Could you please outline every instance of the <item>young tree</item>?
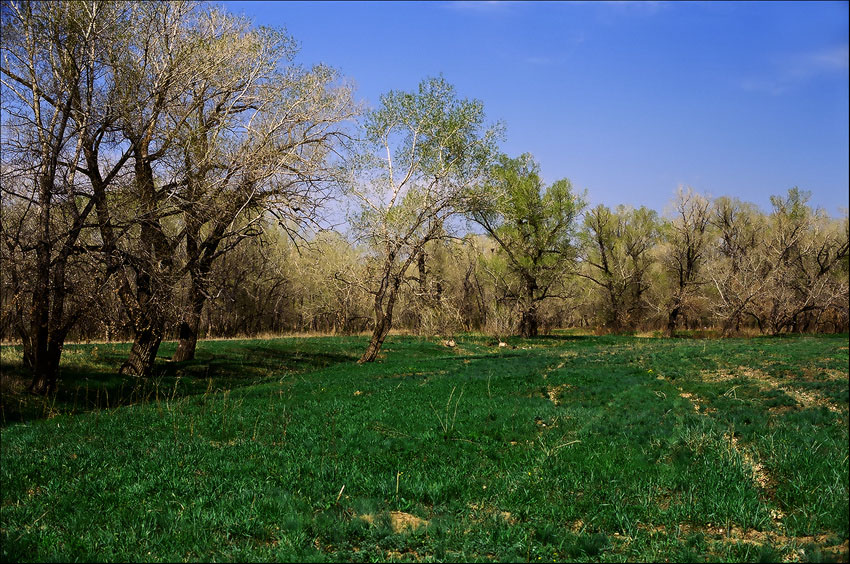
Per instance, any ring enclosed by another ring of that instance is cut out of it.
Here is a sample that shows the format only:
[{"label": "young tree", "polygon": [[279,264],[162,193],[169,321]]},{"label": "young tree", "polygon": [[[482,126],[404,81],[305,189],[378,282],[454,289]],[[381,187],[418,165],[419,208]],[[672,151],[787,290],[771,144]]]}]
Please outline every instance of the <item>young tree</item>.
[{"label": "young tree", "polygon": [[443,77],[422,80],[416,92],[392,91],[382,96],[380,107],[366,115],[363,143],[352,164],[347,189],[355,207],[352,225],[356,234],[373,252],[369,278],[370,290],[374,297],[373,308],[375,325],[370,342],[359,362],[373,362],[393,324],[393,310],[408,269],[419,257],[427,242],[442,235],[451,216],[465,209],[466,197],[471,187],[481,182],[492,161],[499,129],[485,126],[483,106],[480,101],[458,98],[453,87]]},{"label": "young tree", "polygon": [[497,243],[515,285],[512,291],[507,284],[503,284],[520,309],[521,320],[519,326],[520,334],[525,337],[536,336],[538,332],[538,308],[540,303],[548,298],[559,296],[558,292],[576,257],[575,231],[577,215],[585,205],[583,199],[574,193],[569,180],[561,179],[544,189],[538,165],[528,153],[514,159],[502,155],[491,171],[491,181],[483,192],[479,193],[471,216]]}]

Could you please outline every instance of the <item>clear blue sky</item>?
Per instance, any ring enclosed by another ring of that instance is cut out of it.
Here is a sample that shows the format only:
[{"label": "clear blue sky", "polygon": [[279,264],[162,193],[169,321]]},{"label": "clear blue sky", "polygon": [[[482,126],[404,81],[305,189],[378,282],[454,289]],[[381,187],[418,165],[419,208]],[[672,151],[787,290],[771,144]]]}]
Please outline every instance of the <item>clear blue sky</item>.
[{"label": "clear blue sky", "polygon": [[769,197],[795,185],[813,193],[811,202],[836,217],[848,204],[848,137],[848,2],[273,2],[224,2],[229,10],[246,14],[262,25],[285,26],[302,47],[297,60],[303,64],[331,64],[356,83],[358,97],[375,106],[381,93],[394,89],[411,90],[425,77],[443,73],[462,96],[482,99],[489,119],[505,121],[508,137],[501,147],[511,156],[530,151],[539,162],[547,182],[567,176],[578,189],[587,189],[591,203],[646,205],[662,212],[680,183],[714,196],[733,195],[769,210]]}]

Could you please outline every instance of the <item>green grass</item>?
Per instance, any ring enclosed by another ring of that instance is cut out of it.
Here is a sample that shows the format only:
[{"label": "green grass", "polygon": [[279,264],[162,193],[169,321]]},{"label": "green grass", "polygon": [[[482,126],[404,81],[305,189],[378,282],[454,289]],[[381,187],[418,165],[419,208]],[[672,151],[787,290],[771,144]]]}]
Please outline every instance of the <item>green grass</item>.
[{"label": "green grass", "polygon": [[[24,395],[9,383],[20,371],[13,348],[4,348],[2,357],[7,389],[2,399],[2,559],[17,561],[265,561],[636,561],[705,561],[848,560],[848,336],[707,340],[563,335],[511,342],[516,348],[500,349],[481,336],[461,336],[455,349],[411,337],[390,337],[377,364],[356,365],[366,339],[337,337],[201,342],[196,362],[158,364],[154,380],[141,385],[113,376],[127,349],[121,344],[68,346],[59,395],[43,400]],[[396,521],[416,517],[421,526],[401,529]],[[171,355],[173,344],[164,345],[162,357]]]}]

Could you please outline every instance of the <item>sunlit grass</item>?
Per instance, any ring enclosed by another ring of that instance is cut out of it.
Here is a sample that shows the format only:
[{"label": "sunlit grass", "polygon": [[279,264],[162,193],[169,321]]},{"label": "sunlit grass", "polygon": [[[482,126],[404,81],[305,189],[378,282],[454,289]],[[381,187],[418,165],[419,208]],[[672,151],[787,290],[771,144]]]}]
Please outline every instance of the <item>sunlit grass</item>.
[{"label": "sunlit grass", "polygon": [[[848,415],[847,336],[706,340],[560,334],[531,340],[512,340],[505,349],[483,336],[459,336],[453,349],[438,341],[397,335],[388,340],[380,363],[356,365],[365,337],[216,341],[200,343],[197,361],[175,364],[161,360],[151,383],[137,384],[115,377],[125,345],[71,345],[63,367],[63,392],[44,401],[18,392],[2,398],[7,422],[2,431],[2,554],[4,560],[88,560],[525,561],[694,561],[847,560],[848,518]],[[20,373],[15,355],[3,349],[4,372]],[[167,343],[160,356],[169,357],[174,345]]]}]

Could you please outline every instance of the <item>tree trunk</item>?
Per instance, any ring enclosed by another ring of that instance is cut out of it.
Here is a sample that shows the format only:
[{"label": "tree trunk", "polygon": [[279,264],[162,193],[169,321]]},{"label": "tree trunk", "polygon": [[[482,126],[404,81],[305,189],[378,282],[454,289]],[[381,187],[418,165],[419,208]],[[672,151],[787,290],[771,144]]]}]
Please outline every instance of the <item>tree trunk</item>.
[{"label": "tree trunk", "polygon": [[377,323],[372,335],[368,347],[357,363],[373,362],[376,358],[388,333],[392,325],[391,316],[384,315]]},{"label": "tree trunk", "polygon": [[525,338],[532,337],[536,337],[538,333],[537,303],[534,298],[534,293],[537,288],[536,280],[530,277],[526,278],[526,297],[528,305],[522,313],[520,325],[520,335]]},{"label": "tree trunk", "polygon": [[120,369],[120,373],[141,378],[148,378],[152,375],[155,360],[158,349],[163,337],[162,332],[159,328],[149,327],[136,332],[135,339],[128,358]]},{"label": "tree trunk", "polygon": [[681,309],[678,305],[669,312],[668,317],[668,321],[667,325],[666,334],[668,337],[672,337],[674,333],[678,317]]},{"label": "tree trunk", "polygon": [[193,283],[189,287],[191,305],[189,310],[179,324],[178,342],[178,346],[171,361],[178,362],[193,360],[195,356],[195,352],[198,338],[201,316],[206,297],[202,290]]},{"label": "tree trunk", "polygon": [[524,338],[535,337],[538,335],[538,320],[536,308],[536,304],[533,304],[523,312],[520,324],[520,336]]},{"label": "tree trunk", "polygon": [[59,335],[51,335],[48,345],[46,354],[41,358],[39,363],[34,367],[32,380],[28,390],[32,393],[43,395],[47,395],[56,391],[59,371],[59,364],[64,341],[65,333],[63,332]]},{"label": "tree trunk", "polygon": [[372,362],[376,359],[384,341],[392,326],[392,318],[394,305],[399,287],[401,282],[403,271],[400,275],[391,281],[385,281],[375,298],[375,316],[376,323],[368,346],[362,357],[358,361],[358,363]]}]

